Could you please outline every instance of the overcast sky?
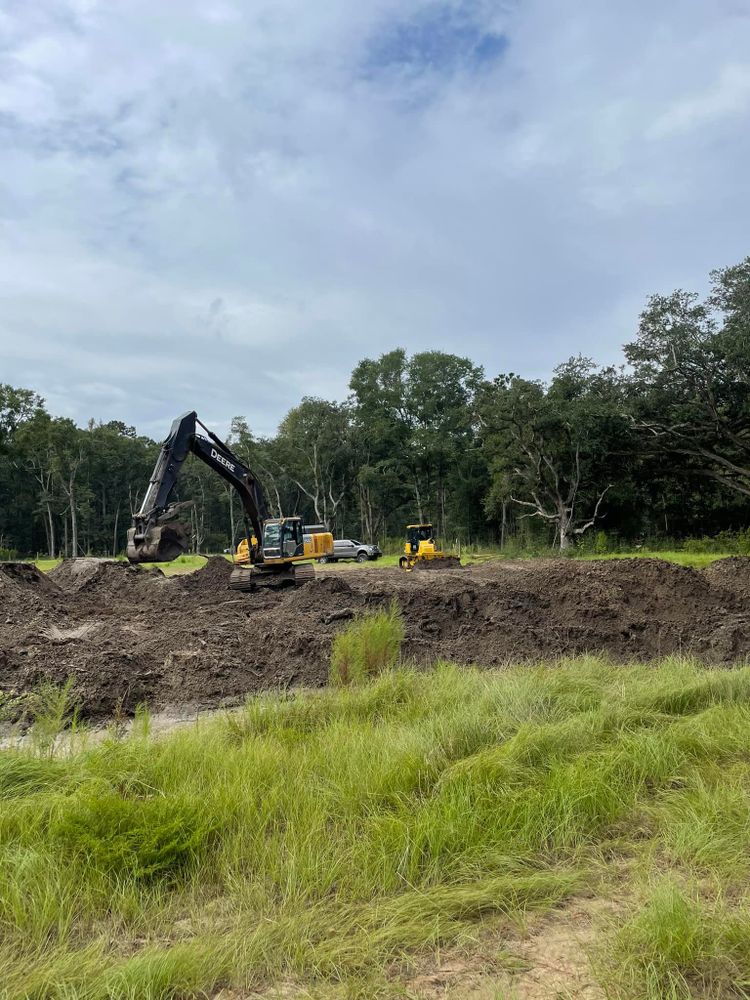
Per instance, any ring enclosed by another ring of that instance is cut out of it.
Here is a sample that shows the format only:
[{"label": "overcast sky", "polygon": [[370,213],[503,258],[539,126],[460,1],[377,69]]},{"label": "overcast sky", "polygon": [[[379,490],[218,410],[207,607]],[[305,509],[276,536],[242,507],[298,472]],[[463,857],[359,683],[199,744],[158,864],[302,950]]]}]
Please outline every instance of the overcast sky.
[{"label": "overcast sky", "polygon": [[79,420],[122,418],[161,439],[175,414],[191,408],[222,431],[233,414],[245,414],[256,433],[269,433],[303,394],[343,399],[353,364],[398,346],[465,353],[492,374],[510,371],[541,378],[573,353],[616,362],[649,292],[705,287],[708,270],[750,254],[750,0],[548,0],[427,2],[419,0],[2,0],[0,7],[0,381],[37,389],[53,412]]}]

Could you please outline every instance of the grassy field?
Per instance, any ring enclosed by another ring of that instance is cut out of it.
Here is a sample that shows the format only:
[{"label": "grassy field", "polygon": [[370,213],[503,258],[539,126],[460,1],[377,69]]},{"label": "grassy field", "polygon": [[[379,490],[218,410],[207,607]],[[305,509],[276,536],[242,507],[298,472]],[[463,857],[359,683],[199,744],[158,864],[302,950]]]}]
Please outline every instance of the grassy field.
[{"label": "grassy field", "polygon": [[[585,552],[577,553],[569,558],[586,560],[603,559],[648,558],[664,560],[695,568],[702,568],[719,559],[728,557],[732,553],[698,553],[670,550],[657,550],[653,551],[635,550],[627,553],[594,554]],[[462,553],[461,560],[463,565],[474,565],[495,560],[520,559],[555,558],[558,554],[552,551],[541,554],[517,555],[505,555],[498,549],[483,551]],[[335,568],[368,569],[389,566],[398,566],[399,555],[385,555],[375,562],[359,565],[355,563],[337,563]]]},{"label": "grassy field", "polygon": [[[150,564],[143,567],[147,569],[152,566],[161,570],[167,575],[177,575],[191,572],[204,566],[206,562],[206,556],[188,554],[180,556],[171,562]],[[35,560],[35,564],[41,571],[46,572],[58,565],[63,560],[57,559],[40,558]],[[125,561],[123,556],[119,561]],[[231,559],[230,555],[224,558]]]},{"label": "grassy field", "polygon": [[[423,674],[402,667],[361,685],[252,700],[246,708],[155,738],[142,715],[128,736],[115,729],[96,745],[80,733],[57,754],[50,753],[49,724],[60,716],[54,703],[39,714],[40,737],[28,749],[0,751],[0,995],[11,1000],[146,1000],[197,997],[427,997],[602,996],[633,999],[750,996],[750,669],[710,670],[677,659],[653,666],[618,667],[581,658],[555,667],[487,672],[441,665]],[[535,994],[522,987],[535,968],[533,941],[556,942],[563,951],[535,970],[556,989]],[[582,948],[576,933],[583,913],[592,929]],[[567,949],[586,965],[576,981]]]},{"label": "grassy field", "polygon": [[[576,554],[570,558],[590,560],[595,559],[648,558],[661,559],[696,568],[702,568],[721,558],[725,558],[732,553],[694,553],[682,551],[647,551],[639,550],[634,552],[598,555],[589,553]],[[551,551],[542,555],[538,554],[505,556],[498,548],[493,550],[464,552],[461,557],[463,565],[472,565],[495,560],[516,559],[553,558],[556,554]],[[172,562],[151,564],[169,576],[189,573],[205,565],[206,557],[198,555],[183,555]],[[375,561],[362,564],[351,562],[341,562],[329,567],[324,571],[371,571],[381,568],[398,566],[399,554],[388,554]],[[61,561],[42,558],[35,561],[38,568],[46,573]]]}]

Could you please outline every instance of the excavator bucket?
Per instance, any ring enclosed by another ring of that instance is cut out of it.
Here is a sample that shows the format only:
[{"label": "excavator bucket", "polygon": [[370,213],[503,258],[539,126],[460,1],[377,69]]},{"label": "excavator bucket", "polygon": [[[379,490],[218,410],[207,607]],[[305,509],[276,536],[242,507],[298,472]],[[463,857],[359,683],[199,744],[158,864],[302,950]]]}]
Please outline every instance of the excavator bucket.
[{"label": "excavator bucket", "polygon": [[152,526],[145,534],[136,537],[136,528],[131,528],[128,532],[128,539],[126,553],[130,563],[156,562],[165,562],[173,560],[187,550],[189,543],[189,538],[184,528],[178,523]]}]

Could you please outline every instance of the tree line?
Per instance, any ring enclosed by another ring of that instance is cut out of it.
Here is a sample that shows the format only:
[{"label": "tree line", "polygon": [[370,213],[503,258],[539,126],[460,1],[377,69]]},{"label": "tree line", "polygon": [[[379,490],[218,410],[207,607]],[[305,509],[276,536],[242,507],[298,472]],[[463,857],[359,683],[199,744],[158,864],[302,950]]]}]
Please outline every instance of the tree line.
[{"label": "tree line", "polygon": [[[547,383],[510,373],[491,378],[467,357],[436,351],[409,354],[400,348],[359,363],[350,376],[350,395],[343,403],[308,397],[288,412],[272,438],[257,437],[243,416],[233,418],[228,443],[261,479],[271,514],[297,514],[329,525],[335,534],[379,541],[402,535],[406,522],[430,520],[445,541],[515,543],[525,540],[566,549],[596,529],[629,543],[666,536],[674,538],[745,529],[750,515],[750,258],[712,273],[708,296],[680,290],[650,297],[620,366],[602,366],[578,355],[559,365]],[[0,384],[0,555],[115,555],[124,549],[125,533],[146,486],[160,445],[117,420],[79,427],[71,420],[51,415],[35,390]],[[200,462],[188,459],[178,485],[180,497],[194,500],[189,513],[196,551],[217,551],[237,543],[244,530],[239,504],[231,489]]]}]

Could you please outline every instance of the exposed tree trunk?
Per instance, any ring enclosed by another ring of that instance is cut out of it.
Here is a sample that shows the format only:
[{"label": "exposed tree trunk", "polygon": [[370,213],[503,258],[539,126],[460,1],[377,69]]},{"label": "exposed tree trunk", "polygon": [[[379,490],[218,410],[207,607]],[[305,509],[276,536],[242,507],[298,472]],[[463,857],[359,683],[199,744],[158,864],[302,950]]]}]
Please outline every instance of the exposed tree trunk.
[{"label": "exposed tree trunk", "polygon": [[75,473],[71,472],[68,483],[67,491],[70,505],[71,539],[72,558],[76,558],[78,554],[78,523],[75,496]]},{"label": "exposed tree trunk", "polygon": [[[46,515],[45,511],[42,520],[45,532],[46,544],[46,548],[49,555],[51,548],[50,530],[49,523]],[[51,555],[50,558],[54,558]]]},{"label": "exposed tree trunk", "polygon": [[112,549],[112,554],[114,558],[117,554],[118,549],[117,545],[120,504],[119,501],[115,509],[113,530]]},{"label": "exposed tree trunk", "polygon": [[418,519],[420,523],[424,523],[424,517],[421,494],[417,475],[413,473],[413,481],[415,497],[417,508]]},{"label": "exposed tree trunk", "polygon": [[562,518],[558,525],[559,550],[563,552],[569,550],[571,546],[571,540],[568,530],[568,526]]},{"label": "exposed tree trunk", "polygon": [[48,550],[50,558],[54,559],[56,556],[56,548],[55,527],[54,520],[49,500],[46,501],[46,510],[47,520],[49,527],[48,532],[49,546]]},{"label": "exposed tree trunk", "polygon": [[371,544],[376,542],[378,533],[382,520],[382,512],[377,514],[372,501],[370,487],[359,483],[361,534],[364,539]]},{"label": "exposed tree trunk", "polygon": [[438,538],[447,539],[448,535],[448,531],[445,500],[445,490],[443,482],[441,478],[438,490],[440,498],[440,514],[441,524],[438,534]]},{"label": "exposed tree trunk", "polygon": [[575,504],[577,493],[577,483],[576,481],[565,498],[559,492],[553,497],[552,511],[547,510],[537,494],[532,494],[534,501],[526,501],[511,497],[514,502],[522,506],[532,508],[531,512],[520,516],[524,518],[537,517],[555,525],[555,542],[561,551],[567,551],[571,546],[573,537],[582,535],[594,525],[599,514],[599,510],[604,497],[610,488],[610,484],[600,493],[591,516],[588,520],[576,527]]}]

